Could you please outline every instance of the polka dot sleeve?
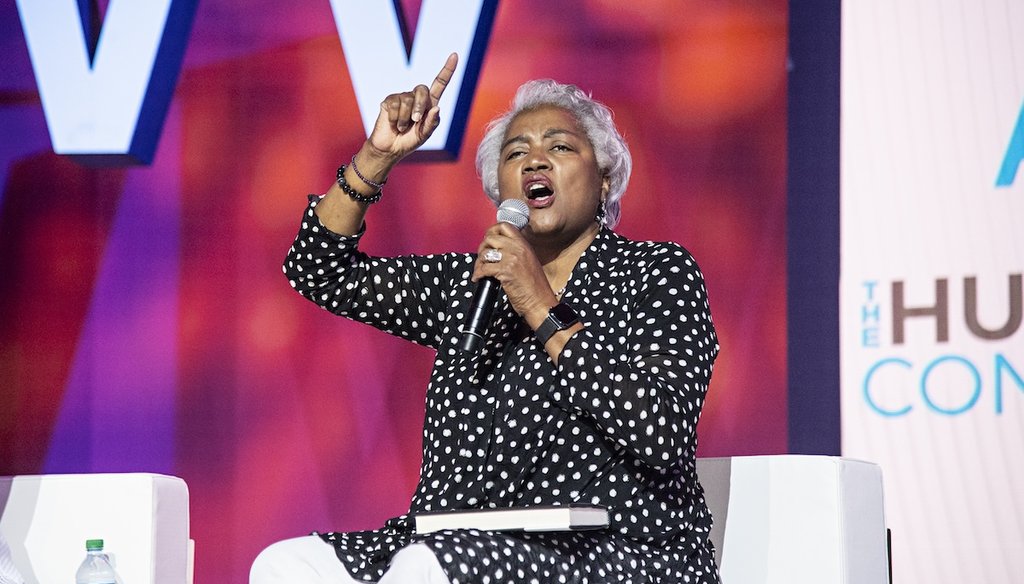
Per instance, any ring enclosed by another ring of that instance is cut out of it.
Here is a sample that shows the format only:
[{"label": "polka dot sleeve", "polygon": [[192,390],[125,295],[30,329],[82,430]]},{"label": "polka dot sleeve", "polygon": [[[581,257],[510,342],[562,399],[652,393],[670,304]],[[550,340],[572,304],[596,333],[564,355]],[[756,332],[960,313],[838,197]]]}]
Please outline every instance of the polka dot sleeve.
[{"label": "polka dot sleeve", "polygon": [[692,458],[696,445],[696,426],[719,347],[712,322],[702,275],[690,254],[675,244],[658,244],[653,252],[638,260],[628,308],[617,322],[602,320],[598,311],[584,309],[580,316],[587,327],[573,336],[563,350],[559,362],[559,378],[552,392],[554,401],[592,418],[607,437],[633,453],[648,465],[659,470],[670,468]]},{"label": "polka dot sleeve", "polygon": [[408,256],[390,258],[370,257],[358,250],[358,243],[362,235],[344,236],[333,233],[323,226],[314,210],[319,199],[312,195],[297,236],[285,260],[283,269],[292,287],[305,297],[331,312],[375,327],[391,334],[434,348],[440,343],[441,331],[448,307],[451,273],[456,270],[461,274],[472,262],[472,258],[463,254]]}]

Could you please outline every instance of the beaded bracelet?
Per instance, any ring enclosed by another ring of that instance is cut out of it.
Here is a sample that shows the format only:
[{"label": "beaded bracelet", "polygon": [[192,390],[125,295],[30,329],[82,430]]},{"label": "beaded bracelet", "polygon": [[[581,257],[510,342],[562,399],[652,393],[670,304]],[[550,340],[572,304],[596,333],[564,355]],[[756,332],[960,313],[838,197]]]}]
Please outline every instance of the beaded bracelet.
[{"label": "beaded bracelet", "polygon": [[382,190],[387,181],[387,177],[379,183],[369,179],[362,174],[358,168],[355,157],[353,155],[350,165],[354,172],[360,180],[379,191]]},{"label": "beaded bracelet", "polygon": [[348,183],[344,177],[344,172],[347,166],[343,164],[338,168],[337,175],[337,184],[349,197],[358,202],[366,204],[372,204],[378,202],[382,197],[382,190],[378,190],[374,195],[367,196],[361,194],[357,191]]}]

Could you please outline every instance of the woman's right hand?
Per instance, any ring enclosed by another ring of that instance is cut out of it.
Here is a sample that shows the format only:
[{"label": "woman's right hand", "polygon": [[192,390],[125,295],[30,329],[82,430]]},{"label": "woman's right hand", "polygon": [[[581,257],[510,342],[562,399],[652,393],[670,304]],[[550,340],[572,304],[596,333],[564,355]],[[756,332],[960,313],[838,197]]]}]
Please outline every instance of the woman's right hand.
[{"label": "woman's right hand", "polygon": [[452,77],[458,62],[458,54],[452,53],[448,58],[444,66],[435,78],[429,88],[422,84],[417,86],[411,91],[389,95],[382,101],[379,114],[367,144],[376,155],[396,162],[419,148],[432,134],[439,124],[440,116],[439,101]]},{"label": "woman's right hand", "polygon": [[[430,86],[420,85],[411,91],[390,95],[381,103],[381,109],[371,134],[344,171],[344,182],[364,196],[371,196],[377,193],[394,165],[421,146],[431,135],[438,125],[440,114],[438,103],[456,68],[458,57],[453,52]],[[327,229],[340,235],[354,235],[360,231],[369,202],[360,202],[349,196],[335,182],[317,205],[316,214]]]}]

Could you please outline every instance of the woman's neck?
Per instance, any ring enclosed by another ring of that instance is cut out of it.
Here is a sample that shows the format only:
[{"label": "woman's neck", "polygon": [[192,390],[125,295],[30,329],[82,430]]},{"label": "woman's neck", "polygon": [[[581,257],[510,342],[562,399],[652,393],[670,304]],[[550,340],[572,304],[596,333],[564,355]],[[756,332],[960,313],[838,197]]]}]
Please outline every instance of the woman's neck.
[{"label": "woman's neck", "polygon": [[578,237],[566,243],[554,243],[547,247],[535,241],[534,249],[553,290],[557,291],[565,287],[574,269],[580,258],[596,237],[600,230],[599,224],[594,223],[592,228],[588,229]]}]

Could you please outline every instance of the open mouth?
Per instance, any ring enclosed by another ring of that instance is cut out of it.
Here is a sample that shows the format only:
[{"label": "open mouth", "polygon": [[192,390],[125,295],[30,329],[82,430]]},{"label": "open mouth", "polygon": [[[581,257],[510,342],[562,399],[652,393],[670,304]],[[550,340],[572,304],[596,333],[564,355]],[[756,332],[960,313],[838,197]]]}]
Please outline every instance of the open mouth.
[{"label": "open mouth", "polygon": [[527,195],[529,199],[539,199],[548,197],[554,193],[548,185],[541,183],[532,183],[527,190]]},{"label": "open mouth", "polygon": [[548,207],[553,203],[555,196],[551,181],[548,176],[538,173],[534,173],[523,177],[523,191],[528,205],[534,209],[540,209]]},{"label": "open mouth", "polygon": [[536,209],[546,208],[554,201],[554,193],[549,185],[542,183],[534,183],[529,185],[526,192],[527,196],[527,202],[530,207]]}]

